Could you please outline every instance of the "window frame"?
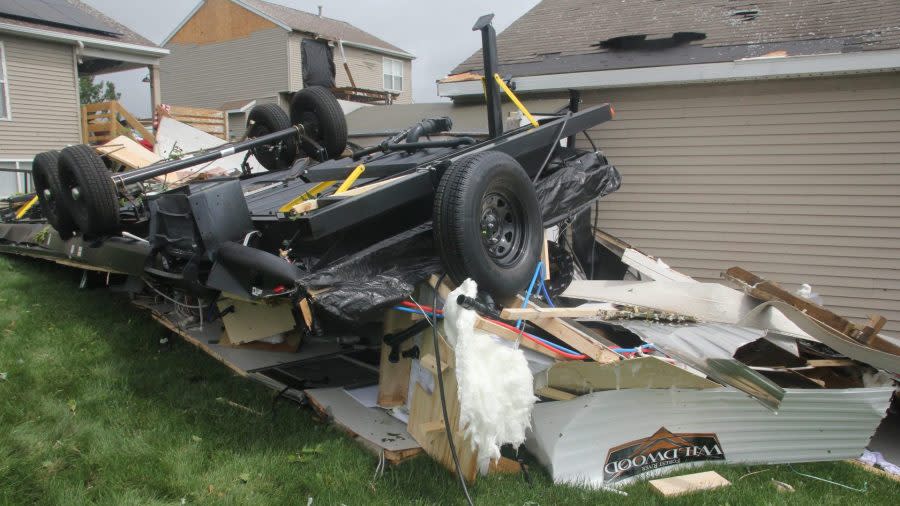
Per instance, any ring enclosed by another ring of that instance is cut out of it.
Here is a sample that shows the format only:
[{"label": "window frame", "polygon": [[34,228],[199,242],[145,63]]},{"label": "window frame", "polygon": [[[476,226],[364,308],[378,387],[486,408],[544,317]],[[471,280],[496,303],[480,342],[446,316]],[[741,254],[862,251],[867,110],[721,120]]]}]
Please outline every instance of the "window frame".
[{"label": "window frame", "polygon": [[0,116],[0,121],[12,121],[12,113],[10,105],[10,92],[9,81],[7,71],[6,58],[6,54],[4,42],[0,39],[0,81],[3,85],[3,93],[0,98],[4,103],[6,116]]},{"label": "window frame", "polygon": [[[404,61],[399,59],[383,56],[382,69],[382,82],[383,88],[387,91],[401,93],[405,90],[403,89],[404,73]],[[393,83],[393,78],[399,77],[400,81],[400,85],[399,89],[384,86],[385,76],[387,76],[390,75],[392,79],[392,85]],[[389,62],[392,66],[396,62],[399,66],[399,74],[389,74],[385,73],[385,67]]]}]

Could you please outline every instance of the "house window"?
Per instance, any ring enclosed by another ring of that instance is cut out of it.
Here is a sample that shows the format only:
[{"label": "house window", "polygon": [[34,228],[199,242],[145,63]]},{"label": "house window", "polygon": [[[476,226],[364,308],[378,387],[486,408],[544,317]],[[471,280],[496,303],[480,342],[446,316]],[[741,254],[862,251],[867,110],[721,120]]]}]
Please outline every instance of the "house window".
[{"label": "house window", "polygon": [[11,119],[9,104],[8,81],[7,76],[5,47],[2,41],[0,41],[0,120],[7,120]]},{"label": "house window", "polygon": [[403,91],[403,62],[399,60],[388,58],[383,58],[383,84],[385,90],[394,91]]}]

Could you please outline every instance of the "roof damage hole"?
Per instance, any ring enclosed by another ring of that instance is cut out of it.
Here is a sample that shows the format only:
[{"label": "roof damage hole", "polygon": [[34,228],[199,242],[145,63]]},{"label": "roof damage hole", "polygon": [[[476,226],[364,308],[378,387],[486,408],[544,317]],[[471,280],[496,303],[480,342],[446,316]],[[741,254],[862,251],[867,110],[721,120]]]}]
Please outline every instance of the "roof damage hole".
[{"label": "roof damage hole", "polygon": [[683,45],[688,44],[694,41],[704,40],[707,34],[700,32],[677,32],[668,37],[648,39],[646,34],[638,34],[613,37],[602,41],[594,45],[605,49],[616,50],[661,50]]},{"label": "roof damage hole", "polygon": [[730,13],[730,16],[735,19],[742,22],[747,22],[752,21],[758,18],[760,10],[753,8],[748,8],[746,9],[741,9],[735,10]]}]

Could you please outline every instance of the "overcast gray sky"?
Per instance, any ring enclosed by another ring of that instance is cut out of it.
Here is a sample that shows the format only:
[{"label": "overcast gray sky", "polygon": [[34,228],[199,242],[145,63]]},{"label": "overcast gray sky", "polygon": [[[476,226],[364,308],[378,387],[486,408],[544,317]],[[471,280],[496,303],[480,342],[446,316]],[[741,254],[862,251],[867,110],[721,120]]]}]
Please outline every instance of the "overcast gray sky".
[{"label": "overcast gray sky", "polygon": [[[310,12],[316,12],[317,5],[322,5],[325,16],[346,21],[416,55],[413,65],[413,95],[416,102],[437,101],[435,81],[480,47],[480,37],[470,29],[480,14],[495,13],[494,24],[499,32],[535,5],[540,0],[496,0],[488,2],[475,0],[436,1],[432,0],[269,0],[274,2]],[[82,0],[159,44],[200,0],[155,0],[151,2],[141,2],[117,0]],[[142,117],[150,116],[149,85],[140,81],[148,72],[141,70],[107,75],[100,78],[113,81],[122,93],[122,101],[127,109]],[[249,62],[234,62],[239,66]]]}]

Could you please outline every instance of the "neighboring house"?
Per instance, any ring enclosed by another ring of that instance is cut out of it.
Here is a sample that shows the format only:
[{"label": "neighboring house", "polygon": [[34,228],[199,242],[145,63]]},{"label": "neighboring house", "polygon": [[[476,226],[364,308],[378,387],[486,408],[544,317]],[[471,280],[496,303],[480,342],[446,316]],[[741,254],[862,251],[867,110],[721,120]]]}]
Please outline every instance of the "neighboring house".
[{"label": "neighboring house", "polygon": [[[229,110],[230,137],[236,138],[243,134],[249,103],[276,102],[286,108],[292,93],[312,83],[335,88],[337,96],[369,100],[383,99],[395,103],[408,103],[412,101],[411,80],[411,54],[345,22],[259,0],[204,0],[162,43],[171,53],[161,68],[164,83],[163,102],[179,105]],[[351,80],[345,67],[350,69]]]},{"label": "neighboring house", "polygon": [[[159,59],[168,52],[80,1],[48,0],[30,3],[13,0],[0,0],[0,196],[30,191],[29,173],[31,161],[37,153],[80,143],[82,138],[78,80],[79,75],[92,75],[149,66],[151,77],[156,80]],[[154,90],[160,89],[156,81]]]},{"label": "neighboring house", "polygon": [[[675,267],[704,281],[718,280],[722,271],[737,264],[792,288],[808,282],[836,312],[859,319],[878,312],[890,320],[886,329],[900,332],[900,15],[898,0],[812,1],[631,0],[627,1],[545,0],[498,35],[500,74],[511,77],[527,106],[530,96],[567,97],[569,89],[581,90],[585,106],[611,102],[617,113],[615,120],[588,132],[623,173],[623,187],[598,205],[597,226],[661,257]],[[483,91],[480,81],[439,83],[439,94],[460,101],[479,99]],[[453,74],[482,71],[480,51],[454,69]]]}]

